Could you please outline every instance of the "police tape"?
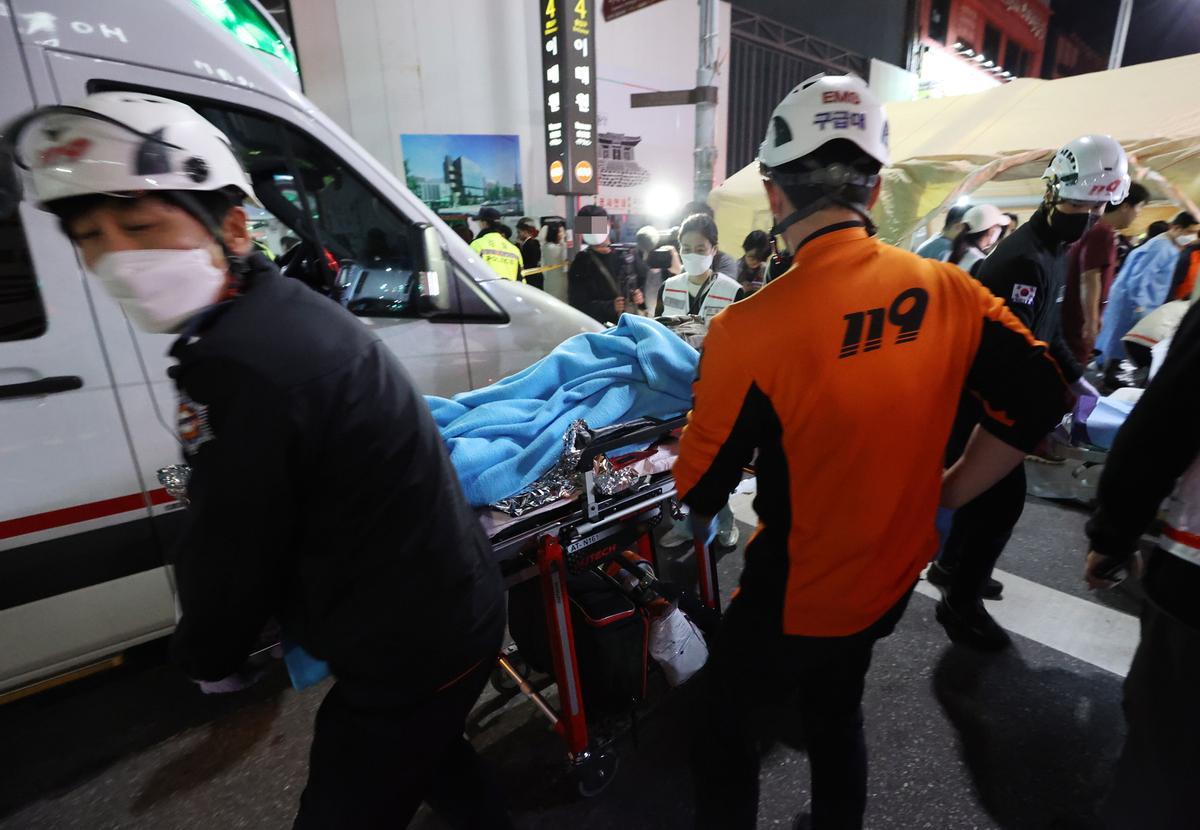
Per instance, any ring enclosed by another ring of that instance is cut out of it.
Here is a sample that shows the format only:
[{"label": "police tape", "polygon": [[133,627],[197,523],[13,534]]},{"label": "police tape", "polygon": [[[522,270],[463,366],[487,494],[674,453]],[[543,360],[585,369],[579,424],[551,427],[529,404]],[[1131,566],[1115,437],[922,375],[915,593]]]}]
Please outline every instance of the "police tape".
[{"label": "police tape", "polygon": [[525,277],[545,273],[552,270],[566,267],[568,263],[566,262],[556,264],[532,269],[525,269],[521,271],[521,276]]}]

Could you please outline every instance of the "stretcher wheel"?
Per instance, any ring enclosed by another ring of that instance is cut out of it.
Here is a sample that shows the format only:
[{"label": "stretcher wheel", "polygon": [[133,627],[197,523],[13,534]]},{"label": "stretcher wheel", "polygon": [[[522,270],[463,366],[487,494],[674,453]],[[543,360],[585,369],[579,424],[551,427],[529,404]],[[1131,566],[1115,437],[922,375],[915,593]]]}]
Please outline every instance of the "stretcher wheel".
[{"label": "stretcher wheel", "polygon": [[618,766],[618,757],[615,753],[607,751],[591,752],[585,752],[575,761],[574,768],[578,792],[584,797],[589,798],[597,796],[607,788],[615,777]]},{"label": "stretcher wheel", "polygon": [[[519,686],[509,673],[498,665],[493,670],[489,682],[493,689],[503,696],[511,696],[517,694]],[[514,650],[505,655],[510,664],[517,672],[527,679],[533,670],[522,657],[519,652]]]}]

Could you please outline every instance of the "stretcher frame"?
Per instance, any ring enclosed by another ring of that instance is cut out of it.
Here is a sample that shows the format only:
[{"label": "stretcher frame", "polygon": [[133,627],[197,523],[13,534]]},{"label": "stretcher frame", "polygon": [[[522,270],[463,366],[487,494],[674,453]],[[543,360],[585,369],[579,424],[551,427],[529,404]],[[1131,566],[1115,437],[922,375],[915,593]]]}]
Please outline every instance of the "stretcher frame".
[{"label": "stretcher frame", "polygon": [[[616,756],[590,735],[581,687],[567,583],[568,569],[595,568],[615,560],[629,546],[658,571],[659,562],[652,532],[677,494],[671,472],[653,474],[635,489],[606,498],[595,493],[594,459],[600,454],[639,443],[651,443],[667,437],[686,424],[686,417],[668,420],[643,419],[607,434],[586,449],[576,469],[583,474],[583,494],[547,512],[535,511],[526,522],[509,523],[492,541],[495,556],[502,564],[508,589],[533,579],[539,579],[560,707],[557,713],[514,665],[512,648],[498,655],[498,667],[549,721],[565,743],[567,757],[581,795],[597,795],[611,780],[616,768]],[[714,611],[721,611],[715,556],[702,539],[694,541],[701,603]]]}]

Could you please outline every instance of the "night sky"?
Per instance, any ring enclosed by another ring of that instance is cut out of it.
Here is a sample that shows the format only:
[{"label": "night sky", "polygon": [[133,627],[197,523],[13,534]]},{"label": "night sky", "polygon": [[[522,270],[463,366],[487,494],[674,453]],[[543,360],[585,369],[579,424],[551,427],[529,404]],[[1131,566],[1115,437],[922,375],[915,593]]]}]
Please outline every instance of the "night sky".
[{"label": "night sky", "polygon": [[[1124,55],[1124,66],[1200,52],[1200,0],[1134,0],[1133,15]],[[1120,0],[1050,0],[1053,12],[1052,29],[1074,31],[1105,57],[1110,53]]]}]

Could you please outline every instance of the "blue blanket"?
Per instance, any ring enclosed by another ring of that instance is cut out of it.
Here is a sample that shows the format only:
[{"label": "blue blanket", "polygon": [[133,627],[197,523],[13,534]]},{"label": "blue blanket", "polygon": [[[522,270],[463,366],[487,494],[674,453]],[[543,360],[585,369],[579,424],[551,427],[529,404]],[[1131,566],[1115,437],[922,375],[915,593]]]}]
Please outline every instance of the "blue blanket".
[{"label": "blue blanket", "polygon": [[573,420],[582,419],[595,429],[643,417],[669,417],[689,411],[699,353],[659,323],[646,318],[624,314],[617,326],[600,333],[583,334],[570,338],[543,359],[524,370],[487,387],[460,394],[451,399],[430,396],[426,399],[446,442],[468,500],[473,506],[483,506],[522,491],[551,468],[561,454],[563,437]]}]

